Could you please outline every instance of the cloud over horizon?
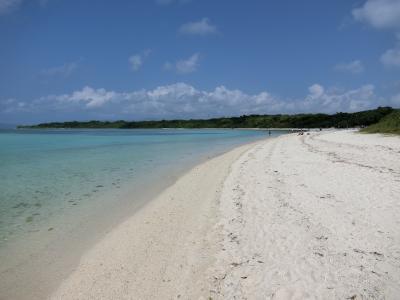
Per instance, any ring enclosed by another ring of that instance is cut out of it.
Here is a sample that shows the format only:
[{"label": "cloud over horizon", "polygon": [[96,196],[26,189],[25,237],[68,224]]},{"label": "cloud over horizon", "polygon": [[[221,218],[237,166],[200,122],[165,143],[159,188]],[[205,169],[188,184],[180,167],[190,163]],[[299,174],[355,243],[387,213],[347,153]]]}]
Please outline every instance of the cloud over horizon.
[{"label": "cloud over horizon", "polygon": [[[139,120],[148,119],[195,118],[205,118],[227,116],[236,116],[246,114],[267,114],[313,112],[334,113],[340,111],[355,111],[373,108],[386,104],[377,102],[380,98],[375,95],[375,89],[373,85],[364,85],[359,88],[345,91],[336,89],[325,89],[322,85],[316,84],[309,87],[308,93],[303,99],[284,99],[273,95],[266,91],[254,94],[249,94],[237,89],[229,89],[222,85],[210,91],[200,90],[186,83],[180,82],[173,84],[161,86],[148,90],[143,89],[129,92],[123,92],[109,91],[103,88],[96,89],[88,86],[68,94],[43,96],[30,102],[7,99],[0,102],[0,114],[35,114],[39,116],[44,112],[61,112],[66,115],[73,115],[79,112],[88,118],[133,119]],[[394,96],[393,103],[399,99]]]}]

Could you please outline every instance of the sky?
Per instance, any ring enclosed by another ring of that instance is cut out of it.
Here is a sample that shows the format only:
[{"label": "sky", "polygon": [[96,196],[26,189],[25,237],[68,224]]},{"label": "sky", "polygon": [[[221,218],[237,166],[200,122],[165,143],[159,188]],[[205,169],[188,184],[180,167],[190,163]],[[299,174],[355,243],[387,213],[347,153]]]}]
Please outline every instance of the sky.
[{"label": "sky", "polygon": [[0,0],[0,123],[26,124],[54,121],[83,120],[149,120],[184,118],[203,118],[249,114],[265,114],[315,112],[332,113],[342,111],[350,112],[385,106],[400,107],[400,0],[233,0],[79,0]]}]

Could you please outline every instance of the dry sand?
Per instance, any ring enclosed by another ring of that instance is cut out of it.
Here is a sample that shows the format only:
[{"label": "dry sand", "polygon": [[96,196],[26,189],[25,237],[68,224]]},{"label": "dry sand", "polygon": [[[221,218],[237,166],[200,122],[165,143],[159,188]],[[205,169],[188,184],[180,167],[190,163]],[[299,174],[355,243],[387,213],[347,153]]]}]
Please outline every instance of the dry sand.
[{"label": "dry sand", "polygon": [[300,136],[288,135],[241,147],[197,166],[137,213],[112,231],[92,249],[82,257],[80,265],[52,296],[57,299],[220,299],[400,299],[400,138],[361,134],[349,131],[335,131]]}]

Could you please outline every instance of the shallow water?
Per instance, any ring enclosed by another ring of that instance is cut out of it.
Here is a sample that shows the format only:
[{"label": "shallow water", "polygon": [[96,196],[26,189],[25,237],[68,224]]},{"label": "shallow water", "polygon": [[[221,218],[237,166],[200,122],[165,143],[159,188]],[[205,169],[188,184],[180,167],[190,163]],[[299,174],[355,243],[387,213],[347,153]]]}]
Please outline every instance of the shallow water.
[{"label": "shallow water", "polygon": [[[13,286],[18,277],[24,287],[29,283],[33,286],[48,283],[51,266],[57,271],[66,268],[69,263],[67,258],[64,265],[58,255],[62,250],[77,253],[70,256],[70,263],[78,258],[80,251],[84,250],[83,244],[92,242],[150,198],[158,191],[174,181],[177,176],[198,162],[226,151],[238,145],[268,137],[268,132],[252,130],[189,130],[168,129],[164,130],[0,130],[0,248],[2,288]],[[50,269],[42,270],[43,282],[31,280],[32,273],[44,265],[48,265]],[[273,137],[285,132],[273,132]],[[18,295],[12,291],[7,295]]]},{"label": "shallow water", "polygon": [[120,188],[128,181],[133,184],[142,178],[149,177],[175,164],[187,164],[205,155],[213,155],[236,145],[260,138],[267,134],[263,131],[227,130],[18,130],[0,131],[0,245],[18,233],[31,231],[37,223],[43,223],[50,216],[63,213],[63,211],[99,197],[105,191],[109,192]]}]

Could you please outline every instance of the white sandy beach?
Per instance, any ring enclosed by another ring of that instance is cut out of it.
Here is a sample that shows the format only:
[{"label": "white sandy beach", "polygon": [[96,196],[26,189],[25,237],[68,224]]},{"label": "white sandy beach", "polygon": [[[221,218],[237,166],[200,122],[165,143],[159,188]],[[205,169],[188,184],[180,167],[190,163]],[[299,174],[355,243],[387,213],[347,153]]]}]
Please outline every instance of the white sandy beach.
[{"label": "white sandy beach", "polygon": [[367,135],[349,131],[327,131],[301,136],[291,134],[240,147],[195,167],[133,216],[119,225],[82,257],[80,264],[53,294],[52,299],[288,299],[399,299],[400,291],[400,138],[377,135]]}]

